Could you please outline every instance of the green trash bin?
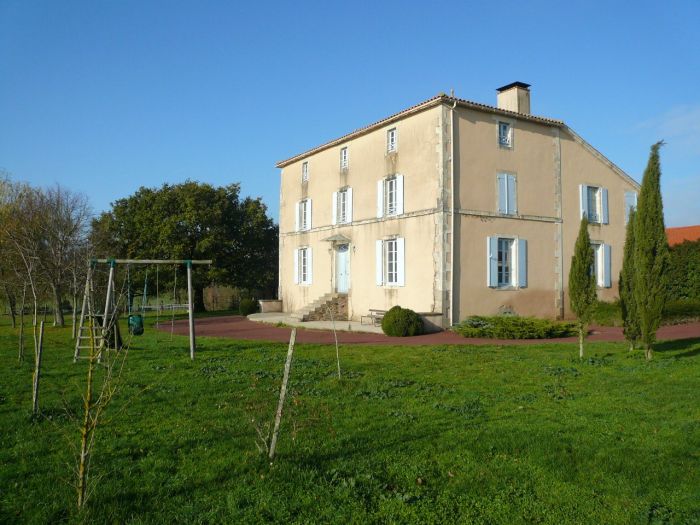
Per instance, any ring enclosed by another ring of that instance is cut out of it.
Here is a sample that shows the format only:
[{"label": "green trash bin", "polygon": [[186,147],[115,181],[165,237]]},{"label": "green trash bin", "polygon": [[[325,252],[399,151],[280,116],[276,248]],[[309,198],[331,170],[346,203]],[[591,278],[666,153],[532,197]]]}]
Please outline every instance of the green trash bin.
[{"label": "green trash bin", "polygon": [[142,335],[144,332],[143,316],[140,314],[133,314],[128,317],[128,324],[129,332],[134,335]]}]

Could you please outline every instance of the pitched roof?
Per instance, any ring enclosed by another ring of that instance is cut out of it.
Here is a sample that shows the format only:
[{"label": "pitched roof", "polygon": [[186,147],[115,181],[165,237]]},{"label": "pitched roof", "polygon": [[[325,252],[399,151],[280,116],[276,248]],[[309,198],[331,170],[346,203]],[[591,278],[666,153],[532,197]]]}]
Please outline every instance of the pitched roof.
[{"label": "pitched roof", "polygon": [[666,228],[666,233],[668,240],[668,245],[673,246],[679,244],[685,241],[693,241],[700,240],[700,225],[696,225],[692,226]]},{"label": "pitched roof", "polygon": [[558,120],[521,113],[445,95],[441,93],[436,96],[366,126],[360,128],[338,138],[289,158],[276,163],[276,167],[281,168],[310,155],[342,143],[413,114],[444,103],[474,109],[520,119],[527,120],[564,128],[564,123]]}]

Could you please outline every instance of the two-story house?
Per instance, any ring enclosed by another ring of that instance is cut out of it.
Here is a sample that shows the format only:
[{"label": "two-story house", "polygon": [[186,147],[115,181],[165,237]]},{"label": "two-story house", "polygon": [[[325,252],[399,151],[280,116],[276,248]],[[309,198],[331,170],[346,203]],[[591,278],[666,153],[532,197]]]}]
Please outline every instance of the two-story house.
[{"label": "two-story house", "polygon": [[337,139],[278,163],[281,169],[279,295],[285,312],[295,312],[329,293],[340,293],[350,319],[357,320],[371,309],[388,309],[396,304],[438,317],[442,326],[449,326],[470,315],[512,311],[518,314],[556,318],[569,317],[567,290],[569,268],[581,217],[588,215],[600,298],[607,301],[616,298],[628,210],[635,205],[639,185],[561,121],[531,115],[529,85],[517,81],[497,90],[497,106],[493,107],[442,94]]}]

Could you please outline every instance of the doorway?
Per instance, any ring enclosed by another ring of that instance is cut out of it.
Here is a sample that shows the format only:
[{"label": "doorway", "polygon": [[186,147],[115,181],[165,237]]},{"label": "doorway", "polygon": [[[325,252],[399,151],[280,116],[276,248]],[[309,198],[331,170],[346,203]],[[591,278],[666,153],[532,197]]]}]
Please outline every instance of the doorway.
[{"label": "doorway", "polygon": [[347,293],[349,288],[349,244],[341,244],[336,247],[336,291],[339,293]]}]

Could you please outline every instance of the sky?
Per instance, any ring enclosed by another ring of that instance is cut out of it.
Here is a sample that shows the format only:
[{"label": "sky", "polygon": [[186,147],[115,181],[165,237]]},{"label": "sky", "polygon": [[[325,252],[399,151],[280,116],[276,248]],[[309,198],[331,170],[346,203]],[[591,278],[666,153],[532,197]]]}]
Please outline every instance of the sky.
[{"label": "sky", "polygon": [[544,1],[454,2],[368,1],[340,2],[272,2],[116,0],[64,1],[0,0],[0,168],[14,179],[45,187],[56,183],[87,194],[96,214],[143,186],[156,187],[189,179],[220,185],[241,182],[242,194],[262,198],[277,221],[279,208],[279,173],[275,163],[443,92],[495,106],[496,88],[516,80],[531,83],[532,113],[561,120],[639,182],[652,144],[662,139],[662,186],[667,227],[700,223],[700,40],[697,36],[700,2]]}]

